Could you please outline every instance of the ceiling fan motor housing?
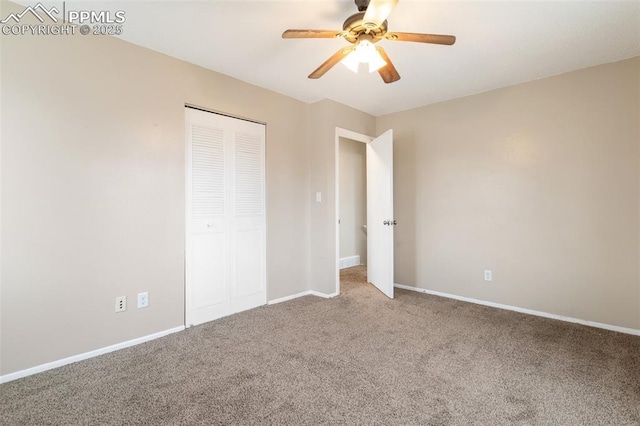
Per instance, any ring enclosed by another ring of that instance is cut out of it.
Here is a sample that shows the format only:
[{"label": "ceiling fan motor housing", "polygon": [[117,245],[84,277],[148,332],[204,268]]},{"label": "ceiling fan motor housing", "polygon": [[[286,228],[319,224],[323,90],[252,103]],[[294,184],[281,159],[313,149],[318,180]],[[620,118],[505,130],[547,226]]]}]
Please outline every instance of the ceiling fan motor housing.
[{"label": "ceiling fan motor housing", "polygon": [[374,43],[382,39],[387,32],[387,21],[385,20],[380,26],[370,27],[365,25],[364,20],[365,12],[359,12],[346,19],[343,25],[343,29],[346,34],[344,37],[348,42],[354,43],[358,41],[359,36],[366,33],[372,37],[372,42]]}]

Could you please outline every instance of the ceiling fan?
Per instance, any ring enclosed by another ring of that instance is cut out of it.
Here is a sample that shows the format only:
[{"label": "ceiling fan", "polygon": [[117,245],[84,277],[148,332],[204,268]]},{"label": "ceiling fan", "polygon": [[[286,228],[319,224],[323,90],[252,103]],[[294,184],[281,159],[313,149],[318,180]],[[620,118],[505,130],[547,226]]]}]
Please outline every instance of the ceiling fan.
[{"label": "ceiling fan", "polygon": [[335,65],[340,62],[356,73],[360,63],[368,63],[370,72],[378,71],[385,83],[391,83],[401,79],[399,74],[382,47],[373,45],[383,39],[395,41],[406,41],[446,45],[455,44],[456,36],[398,32],[388,32],[387,19],[398,0],[354,0],[359,12],[352,15],[345,20],[342,31],[301,29],[288,29],[282,34],[282,38],[343,38],[352,44],[341,48],[308,76],[308,78],[317,79],[321,77]]}]

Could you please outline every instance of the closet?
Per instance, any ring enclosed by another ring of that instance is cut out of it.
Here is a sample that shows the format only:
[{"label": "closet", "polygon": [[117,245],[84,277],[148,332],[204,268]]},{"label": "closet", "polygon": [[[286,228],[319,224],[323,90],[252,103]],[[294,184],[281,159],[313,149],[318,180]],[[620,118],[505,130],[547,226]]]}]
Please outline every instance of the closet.
[{"label": "closet", "polygon": [[265,125],[223,115],[185,107],[186,135],[186,200],[185,277],[186,281],[185,302],[185,326],[196,325],[238,312],[266,304],[266,233],[265,194]]}]

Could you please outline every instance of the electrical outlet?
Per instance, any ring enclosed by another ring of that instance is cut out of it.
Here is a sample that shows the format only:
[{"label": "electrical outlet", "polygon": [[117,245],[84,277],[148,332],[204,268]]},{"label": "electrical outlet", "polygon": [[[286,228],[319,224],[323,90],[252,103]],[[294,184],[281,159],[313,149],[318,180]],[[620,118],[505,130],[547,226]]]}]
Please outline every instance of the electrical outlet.
[{"label": "electrical outlet", "polygon": [[484,280],[487,281],[492,281],[492,270],[484,270]]},{"label": "electrical outlet", "polygon": [[121,312],[126,311],[127,304],[126,297],[127,296],[116,297],[115,312]]},{"label": "electrical outlet", "polygon": [[139,293],[137,296],[137,307],[140,308],[144,308],[148,307],[149,303],[149,297],[148,292],[142,292],[144,293]]}]

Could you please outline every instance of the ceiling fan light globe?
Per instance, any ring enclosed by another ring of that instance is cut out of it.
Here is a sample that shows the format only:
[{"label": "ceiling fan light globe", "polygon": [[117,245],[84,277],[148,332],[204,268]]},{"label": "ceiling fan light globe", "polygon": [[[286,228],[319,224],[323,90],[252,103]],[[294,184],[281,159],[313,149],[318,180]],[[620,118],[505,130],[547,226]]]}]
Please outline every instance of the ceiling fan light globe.
[{"label": "ceiling fan light globe", "polygon": [[373,44],[367,40],[359,41],[354,50],[341,61],[346,67],[355,73],[358,72],[360,63],[368,64],[369,72],[375,72],[387,64],[387,63]]},{"label": "ceiling fan light globe", "polygon": [[375,47],[370,41],[366,40],[361,40],[358,44],[356,48],[356,52],[358,53],[361,62],[368,62],[375,53]]},{"label": "ceiling fan light globe", "polygon": [[358,56],[355,51],[353,51],[343,59],[340,62],[353,72],[356,73],[358,72],[360,61]]},{"label": "ceiling fan light globe", "polygon": [[374,55],[372,57],[369,62],[369,71],[370,73],[378,71],[381,68],[388,64],[387,63],[382,57],[380,53],[376,50]]}]

